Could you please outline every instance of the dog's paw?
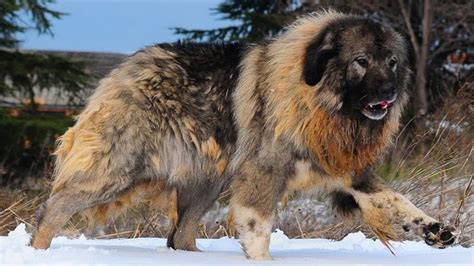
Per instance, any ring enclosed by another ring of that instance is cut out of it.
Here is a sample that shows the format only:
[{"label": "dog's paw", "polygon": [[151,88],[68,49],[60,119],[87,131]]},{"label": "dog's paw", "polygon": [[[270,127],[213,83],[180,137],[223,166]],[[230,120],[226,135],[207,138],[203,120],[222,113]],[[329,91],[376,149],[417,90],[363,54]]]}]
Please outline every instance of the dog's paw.
[{"label": "dog's paw", "polygon": [[427,225],[423,228],[423,236],[426,244],[438,248],[442,249],[447,247],[451,245],[455,242],[456,236],[454,232],[457,230],[452,226],[446,226],[441,223],[431,223]]}]

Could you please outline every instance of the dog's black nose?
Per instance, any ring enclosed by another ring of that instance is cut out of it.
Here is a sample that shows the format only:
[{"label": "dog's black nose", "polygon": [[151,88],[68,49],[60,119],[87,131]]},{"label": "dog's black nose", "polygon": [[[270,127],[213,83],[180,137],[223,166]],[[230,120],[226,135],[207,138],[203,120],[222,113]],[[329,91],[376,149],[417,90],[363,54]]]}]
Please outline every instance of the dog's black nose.
[{"label": "dog's black nose", "polygon": [[381,100],[385,100],[390,101],[396,98],[397,94],[397,91],[395,87],[393,86],[388,86],[383,88],[382,88],[380,92],[379,93],[379,97]]}]

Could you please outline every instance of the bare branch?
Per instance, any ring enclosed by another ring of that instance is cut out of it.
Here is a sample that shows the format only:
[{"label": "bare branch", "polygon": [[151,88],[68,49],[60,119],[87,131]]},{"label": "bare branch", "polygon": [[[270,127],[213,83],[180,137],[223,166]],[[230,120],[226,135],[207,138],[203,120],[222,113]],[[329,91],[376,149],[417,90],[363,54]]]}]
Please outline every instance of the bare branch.
[{"label": "bare branch", "polygon": [[422,31],[423,37],[421,46],[419,47],[416,69],[416,81],[415,81],[417,96],[417,103],[418,114],[425,115],[428,109],[428,102],[426,88],[426,73],[427,63],[429,51],[430,37],[432,21],[432,8],[430,0],[424,0],[422,27]]},{"label": "bare branch", "polygon": [[416,57],[418,58],[419,54],[419,45],[416,39],[415,33],[411,24],[409,15],[402,0],[398,0],[404,21],[412,43],[412,45],[414,49]]}]

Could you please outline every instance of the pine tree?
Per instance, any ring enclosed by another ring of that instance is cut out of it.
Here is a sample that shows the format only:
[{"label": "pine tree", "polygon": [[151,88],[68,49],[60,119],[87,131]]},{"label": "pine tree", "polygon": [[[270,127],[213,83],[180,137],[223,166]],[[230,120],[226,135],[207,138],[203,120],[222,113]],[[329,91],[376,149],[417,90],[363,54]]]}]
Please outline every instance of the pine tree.
[{"label": "pine tree", "polygon": [[[0,96],[11,96],[30,99],[31,106],[35,107],[35,91],[49,90],[52,88],[56,88],[68,97],[71,103],[75,99],[79,92],[87,86],[89,80],[88,76],[84,71],[84,63],[80,62],[73,62],[65,58],[47,54],[31,53],[20,52],[19,47],[21,43],[16,37],[16,33],[21,33],[31,29],[35,30],[41,34],[52,34],[51,29],[50,19],[58,19],[65,14],[47,8],[55,0],[2,0],[0,3]],[[20,19],[19,12],[25,12],[29,15],[31,22],[27,23]]]},{"label": "pine tree", "polygon": [[202,41],[231,41],[244,40],[252,42],[259,41],[272,36],[279,32],[287,23],[293,19],[292,14],[298,6],[299,1],[293,0],[278,0],[274,1],[270,0],[255,1],[251,0],[226,0],[220,4],[213,11],[217,14],[222,14],[221,19],[235,22],[235,25],[214,29],[207,30],[195,29],[190,30],[182,28],[175,28],[175,34],[184,35],[186,39]]}]

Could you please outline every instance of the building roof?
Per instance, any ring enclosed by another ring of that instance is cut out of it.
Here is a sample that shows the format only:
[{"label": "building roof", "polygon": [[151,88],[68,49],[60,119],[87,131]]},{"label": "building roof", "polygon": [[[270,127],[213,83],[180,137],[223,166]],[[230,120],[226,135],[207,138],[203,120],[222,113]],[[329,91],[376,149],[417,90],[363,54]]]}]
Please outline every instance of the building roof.
[{"label": "building roof", "polygon": [[[90,74],[92,78],[90,88],[86,88],[81,98],[81,102],[85,102],[85,99],[90,95],[97,85],[98,81],[104,77],[114,68],[124,60],[128,55],[119,53],[89,52],[73,51],[34,50],[26,49],[21,49],[20,52],[25,53],[33,53],[54,55],[68,58],[72,60],[81,61],[85,63],[86,73]],[[46,106],[68,106],[68,99],[61,96],[57,89],[51,88],[50,90],[44,91],[38,91],[36,94],[42,104]],[[21,104],[22,100],[17,97],[8,97],[0,96],[0,106],[7,107]]]}]

